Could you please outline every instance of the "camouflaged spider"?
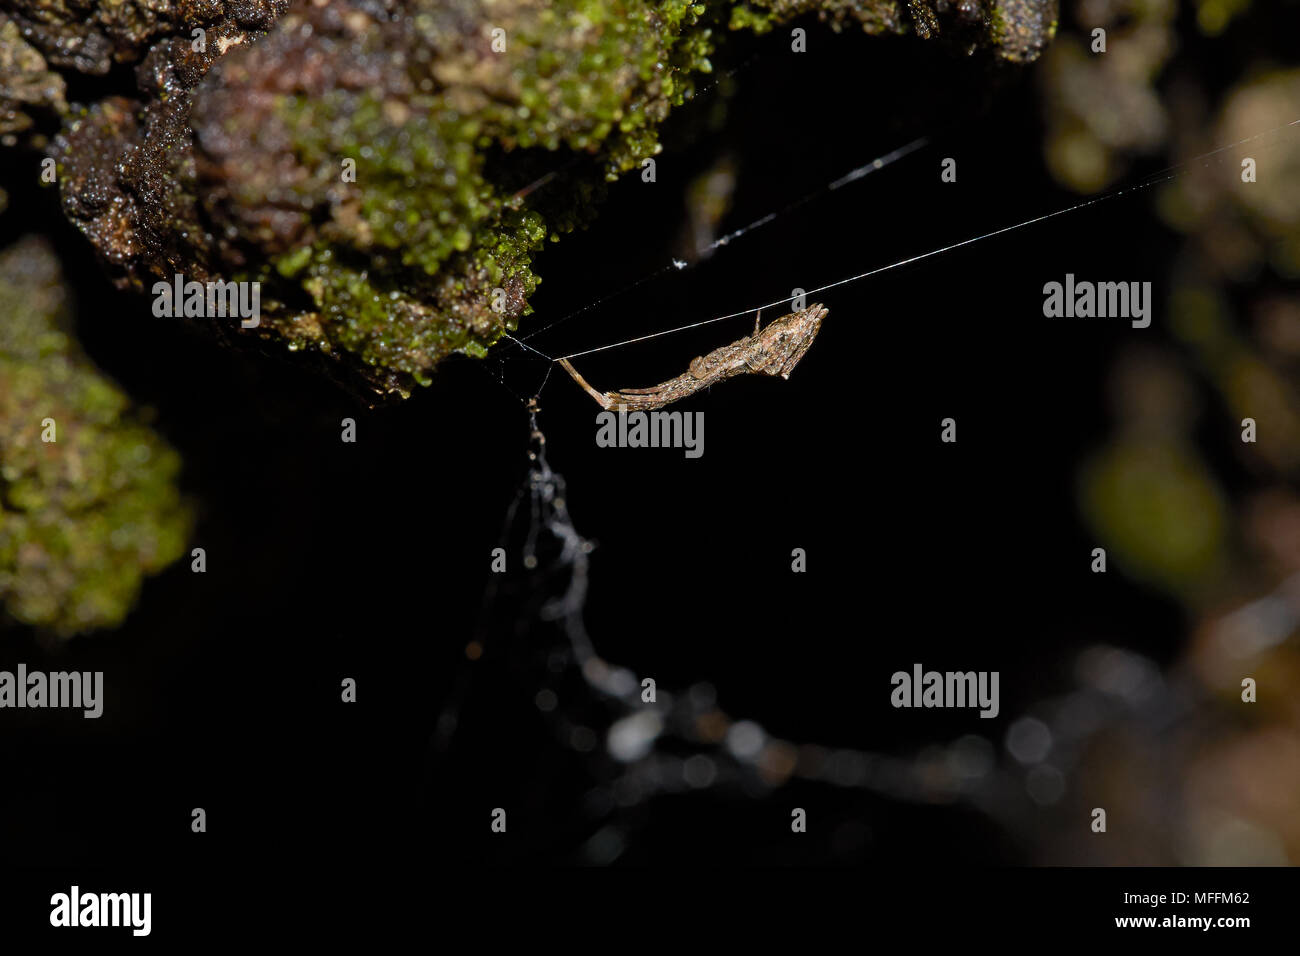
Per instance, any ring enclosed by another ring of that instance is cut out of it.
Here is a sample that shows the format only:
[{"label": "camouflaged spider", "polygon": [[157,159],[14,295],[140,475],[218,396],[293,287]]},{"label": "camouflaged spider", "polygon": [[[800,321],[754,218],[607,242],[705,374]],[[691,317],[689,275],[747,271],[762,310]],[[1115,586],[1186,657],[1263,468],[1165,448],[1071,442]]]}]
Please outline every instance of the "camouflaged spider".
[{"label": "camouflaged spider", "polygon": [[781,316],[759,330],[757,317],[753,334],[692,360],[687,372],[651,388],[627,389],[602,393],[591,387],[566,358],[558,363],[604,409],[650,410],[661,408],[721,381],[743,374],[779,375],[785,380],[809,348],[828,312],[821,304],[815,304],[805,309]]}]

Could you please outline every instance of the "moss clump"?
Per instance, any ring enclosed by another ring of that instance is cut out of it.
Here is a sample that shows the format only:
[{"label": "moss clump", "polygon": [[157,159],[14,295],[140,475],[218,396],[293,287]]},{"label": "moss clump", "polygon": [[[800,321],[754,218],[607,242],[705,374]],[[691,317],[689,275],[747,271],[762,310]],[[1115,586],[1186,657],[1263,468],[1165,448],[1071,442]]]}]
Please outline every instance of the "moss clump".
[{"label": "moss clump", "polygon": [[1012,63],[1027,63],[1036,60],[1055,36],[1059,20],[1059,9],[1057,0],[1045,3],[1040,0],[991,0],[990,7],[991,35],[1002,56]]},{"label": "moss clump", "polygon": [[[658,152],[657,126],[691,91],[690,76],[709,70],[710,28],[700,23],[706,7],[683,0],[563,0],[479,6],[416,1],[402,20],[380,23],[357,8],[344,17],[295,10],[264,42],[219,65],[196,97],[200,171],[221,172],[220,212],[236,222],[242,241],[259,246],[270,259],[264,278],[291,279],[310,303],[310,320],[291,311],[270,319],[266,328],[289,339],[292,347],[353,355],[372,369],[370,379],[401,391],[405,377],[423,383],[436,363],[452,352],[480,356],[528,312],[527,299],[539,281],[530,264],[541,244],[584,221],[583,211],[565,213],[553,194],[564,191],[578,208],[591,191],[568,182],[553,188],[547,217],[486,170],[493,156],[517,156],[515,178],[545,150],[584,153],[609,181]],[[323,42],[333,54],[325,69],[310,54]],[[281,289],[280,296],[300,302],[293,290]]]},{"label": "moss clump", "polygon": [[990,47],[1006,61],[1022,63],[1034,60],[1055,35],[1059,0],[881,0],[747,0],[733,9],[730,21],[731,29],[748,29],[763,34],[797,16],[814,14],[838,31],[856,25],[871,35],[913,33],[923,38],[945,37],[961,48]]},{"label": "moss clump", "polygon": [[[120,624],[134,603],[144,575],[159,571],[182,555],[191,517],[176,486],[180,457],[134,414],[125,395],[80,353],[66,328],[67,296],[53,252],[40,240],[26,239],[0,254],[0,436],[0,603],[8,617],[61,637]],[[42,440],[52,420],[54,442]]]},{"label": "moss clump", "polygon": [[838,30],[855,23],[872,35],[906,32],[910,23],[906,13],[908,4],[900,0],[748,0],[732,11],[730,25],[732,29],[748,29],[761,34],[797,16],[815,14]]}]

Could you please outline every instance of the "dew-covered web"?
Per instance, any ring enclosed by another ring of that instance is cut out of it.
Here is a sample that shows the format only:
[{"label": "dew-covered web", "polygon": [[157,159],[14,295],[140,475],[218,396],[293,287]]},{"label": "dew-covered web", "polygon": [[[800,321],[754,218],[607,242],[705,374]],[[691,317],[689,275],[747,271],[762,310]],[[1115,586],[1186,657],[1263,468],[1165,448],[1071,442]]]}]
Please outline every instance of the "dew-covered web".
[{"label": "dew-covered web", "polygon": [[[1189,675],[1163,672],[1153,660],[1126,649],[1096,644],[1080,653],[1072,666],[1073,686],[1034,704],[1012,722],[1000,746],[978,733],[924,747],[907,756],[782,739],[765,728],[761,714],[730,714],[724,690],[704,681],[677,687],[656,686],[654,702],[643,700],[642,675],[602,656],[600,636],[589,635],[585,621],[591,566],[601,553],[574,521],[564,478],[549,465],[540,399],[556,362],[778,307],[791,297],[617,342],[552,357],[531,341],[547,329],[587,313],[647,282],[696,265],[672,261],[644,278],[499,347],[484,369],[518,401],[528,417],[527,476],[507,511],[500,541],[510,558],[508,573],[490,575],[480,628],[470,645],[459,683],[440,714],[434,740],[438,752],[453,748],[462,709],[474,691],[474,672],[495,656],[530,690],[556,744],[585,757],[594,783],[583,808],[588,836],[583,853],[591,862],[608,862],[620,855],[637,823],[626,811],[659,796],[704,791],[759,799],[794,781],[809,781],[903,802],[961,804],[977,809],[1018,838],[1032,839],[1045,822],[1029,810],[1054,802],[1078,770],[1090,739],[1114,728],[1177,748],[1191,745],[1192,734],[1173,733],[1192,722],[1204,690]],[[1300,128],[1297,120],[1150,175],[1140,181],[1049,213],[909,256],[809,290],[810,296],[1171,181],[1198,166],[1222,161],[1233,149]],[[1300,622],[1299,576],[1221,620],[1215,640],[1239,658],[1259,648],[1239,646],[1245,641],[1285,641]],[[713,242],[710,251],[736,242],[798,207],[920,150],[925,141],[920,139],[862,165],[820,189]],[[516,364],[530,367],[532,375],[507,377],[505,369]],[[1034,758],[1050,746],[1051,766]]]}]

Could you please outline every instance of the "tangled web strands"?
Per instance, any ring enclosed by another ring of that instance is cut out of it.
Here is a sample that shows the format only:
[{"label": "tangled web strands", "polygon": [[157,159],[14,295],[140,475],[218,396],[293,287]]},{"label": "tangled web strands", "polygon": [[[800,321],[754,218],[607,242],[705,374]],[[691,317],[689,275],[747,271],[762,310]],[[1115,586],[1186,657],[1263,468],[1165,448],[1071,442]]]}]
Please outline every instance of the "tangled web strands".
[{"label": "tangled web strands", "polygon": [[[658,686],[654,702],[644,701],[641,675],[600,655],[584,620],[595,545],[576,528],[567,504],[565,479],[549,465],[536,404],[532,405],[528,473],[508,517],[503,541],[522,539],[523,568],[514,583],[526,598],[522,619],[481,630],[484,657],[467,669],[490,661],[513,670],[518,686],[540,688],[548,706],[538,708],[557,747],[578,753],[595,788],[583,803],[582,854],[589,862],[609,862],[626,848],[641,817],[628,811],[661,796],[710,791],[725,797],[764,798],[799,780],[895,801],[919,804],[956,804],[973,808],[1010,833],[1028,839],[1052,826],[1043,811],[1064,789],[1081,785],[1075,778],[1091,740],[1119,727],[1154,739],[1195,718],[1201,689],[1187,679],[1162,675],[1157,665],[1139,654],[1111,647],[1094,646],[1081,653],[1076,686],[1038,703],[1009,726],[1002,744],[973,733],[905,755],[782,740],[754,719],[734,718],[723,709],[720,692],[704,681],[676,689]],[[469,689],[465,683],[440,718],[436,750],[448,751]],[[1025,763],[1018,749],[1026,734],[1049,740],[1050,771]],[[1300,589],[1289,592],[1300,620]],[[1073,717],[1083,711],[1094,716],[1086,726]],[[501,615],[495,593],[486,610]]]},{"label": "tangled web strands", "polygon": [[[974,733],[906,756],[782,740],[753,719],[735,719],[722,710],[716,690],[704,682],[673,690],[659,686],[654,703],[644,702],[639,675],[600,656],[584,621],[594,545],[576,527],[569,512],[564,479],[548,463],[536,402],[552,371],[549,363],[546,377],[530,401],[516,395],[530,410],[531,432],[528,476],[507,518],[507,536],[523,532],[522,590],[530,597],[529,611],[506,627],[484,631],[485,659],[506,660],[526,687],[548,691],[548,707],[538,706],[557,745],[581,754],[602,798],[586,802],[587,858],[604,863],[621,853],[634,822],[621,811],[665,794],[711,790],[762,796],[800,779],[899,801],[923,803],[959,803],[976,808],[1013,834],[1029,838],[1049,824],[1041,810],[1061,793],[1085,784],[1076,778],[1091,740],[1117,727],[1180,747],[1193,735],[1169,733],[1193,720],[1205,690],[1185,675],[1164,675],[1154,663],[1130,650],[1096,646],[1082,652],[1074,687],[1034,705],[1011,724],[1001,745]],[[1053,212],[912,256],[809,290],[810,296],[1172,180],[1189,167],[1256,140],[1297,128],[1299,120],[1206,153],[1131,185]],[[551,363],[614,348],[786,304],[786,297],[753,308],[555,358],[516,338],[513,343]],[[438,749],[449,748],[469,685],[465,683],[439,720]],[[1016,746],[1026,733],[1048,743],[1049,764],[1027,765]],[[1269,599],[1286,603],[1300,620],[1300,591],[1292,581],[1286,593]],[[510,634],[527,644],[528,653],[509,653],[499,639]],[[1094,716],[1085,726],[1068,716],[1083,712]]]}]

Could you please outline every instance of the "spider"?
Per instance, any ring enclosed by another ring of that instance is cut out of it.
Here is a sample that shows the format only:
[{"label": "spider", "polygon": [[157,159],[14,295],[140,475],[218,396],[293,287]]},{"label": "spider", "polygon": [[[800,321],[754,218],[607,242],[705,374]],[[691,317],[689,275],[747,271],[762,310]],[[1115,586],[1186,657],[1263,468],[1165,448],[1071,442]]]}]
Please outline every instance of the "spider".
[{"label": "spider", "polygon": [[781,316],[760,330],[757,317],[754,333],[692,360],[686,373],[649,388],[632,388],[602,393],[593,388],[573,367],[567,359],[560,359],[559,364],[604,409],[650,410],[661,408],[721,381],[746,373],[773,375],[788,379],[790,373],[806,352],[819,331],[828,310],[818,303],[805,309]]}]

